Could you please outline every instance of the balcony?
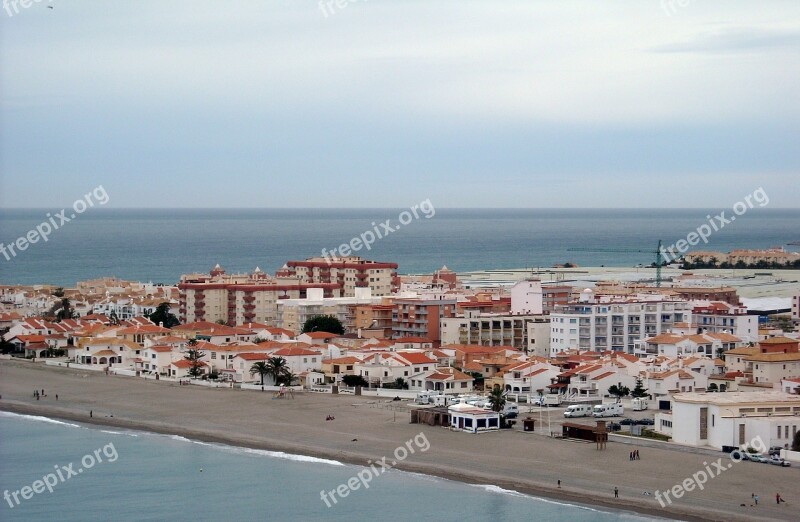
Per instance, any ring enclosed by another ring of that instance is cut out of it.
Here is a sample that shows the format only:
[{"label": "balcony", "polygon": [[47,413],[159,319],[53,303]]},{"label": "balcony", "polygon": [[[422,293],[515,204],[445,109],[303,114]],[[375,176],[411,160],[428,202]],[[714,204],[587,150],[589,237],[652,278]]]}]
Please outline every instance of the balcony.
[{"label": "balcony", "polygon": [[251,303],[255,301],[255,296],[249,295],[245,295],[243,299],[245,303]]},{"label": "balcony", "polygon": [[245,311],[251,311],[255,309],[255,304],[245,304],[243,308],[244,308]]}]

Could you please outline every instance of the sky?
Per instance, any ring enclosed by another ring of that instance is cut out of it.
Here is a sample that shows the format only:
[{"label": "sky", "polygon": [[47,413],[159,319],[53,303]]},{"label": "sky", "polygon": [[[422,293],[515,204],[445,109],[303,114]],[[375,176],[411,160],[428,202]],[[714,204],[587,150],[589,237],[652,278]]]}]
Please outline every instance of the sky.
[{"label": "sky", "polygon": [[404,0],[118,1],[39,0],[28,7],[6,0],[0,18],[0,207],[62,208],[101,184],[109,195],[109,207],[281,208],[286,207],[405,207],[430,198],[438,207],[591,208],[726,208],[761,186],[770,196],[770,207],[800,208],[800,1],[681,0],[551,1]]}]

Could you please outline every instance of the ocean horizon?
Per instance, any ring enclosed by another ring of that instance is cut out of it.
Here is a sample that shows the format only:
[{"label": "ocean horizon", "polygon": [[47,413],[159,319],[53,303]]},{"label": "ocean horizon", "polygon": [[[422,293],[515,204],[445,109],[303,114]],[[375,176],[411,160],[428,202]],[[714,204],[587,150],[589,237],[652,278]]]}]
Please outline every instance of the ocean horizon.
[{"label": "ocean horizon", "polygon": [[[0,284],[54,284],[72,287],[77,281],[106,276],[174,285],[184,273],[207,272],[218,262],[230,272],[251,272],[256,266],[272,274],[287,261],[319,256],[369,232],[376,233],[387,219],[394,230],[352,254],[365,258],[399,263],[398,273],[429,273],[445,265],[458,272],[497,269],[544,268],[567,262],[583,266],[622,266],[650,265],[659,239],[668,247],[721,213],[721,209],[482,209],[435,208],[432,203],[427,214],[418,208],[413,216],[410,208],[384,209],[123,209],[92,206],[51,232],[48,237],[7,258],[0,256]],[[701,242],[695,249],[726,251],[738,248],[771,248],[800,240],[800,210],[753,207],[734,221],[709,234],[707,245]],[[52,217],[54,209],[0,209],[0,242],[9,245]],[[627,252],[590,252],[571,249],[619,249]]]}]

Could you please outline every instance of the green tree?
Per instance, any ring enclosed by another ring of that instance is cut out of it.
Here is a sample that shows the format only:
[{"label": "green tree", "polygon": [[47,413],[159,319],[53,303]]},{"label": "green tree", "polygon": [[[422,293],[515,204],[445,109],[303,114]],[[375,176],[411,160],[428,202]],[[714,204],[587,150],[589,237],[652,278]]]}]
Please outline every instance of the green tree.
[{"label": "green tree", "polygon": [[718,392],[719,390],[719,388],[717,384],[715,383],[710,383],[707,388],[707,391],[710,392]]},{"label": "green tree", "polygon": [[60,298],[64,297],[65,293],[63,287],[57,287],[52,293],[53,296]]},{"label": "green tree", "polygon": [[157,306],[157,307],[152,313],[147,316],[150,321],[157,325],[162,325],[166,328],[171,328],[180,324],[178,320],[174,314],[170,313],[170,306],[168,302],[163,302]]},{"label": "green tree", "polygon": [[644,388],[642,379],[638,378],[636,380],[636,384],[633,390],[630,392],[632,397],[637,398],[643,398],[648,396],[647,390],[648,389]]},{"label": "green tree", "polygon": [[227,321],[224,320],[224,319],[220,319],[216,321],[216,324],[223,325],[227,325]]},{"label": "green tree", "polygon": [[345,330],[339,319],[331,315],[320,315],[311,317],[305,321],[302,329],[302,333],[317,331],[330,333],[340,335],[344,334]]},{"label": "green tree", "polygon": [[286,360],[282,357],[270,357],[266,363],[268,370],[268,374],[272,376],[276,385],[281,383],[285,375],[289,370]]},{"label": "green tree", "polygon": [[721,347],[716,349],[716,354],[717,358],[725,360],[724,359],[724,355],[725,351],[724,348]]},{"label": "green tree", "polygon": [[505,406],[506,402],[506,394],[503,389],[499,386],[495,386],[490,393],[488,397],[488,401],[491,406],[491,409],[496,412],[502,412]]},{"label": "green tree", "polygon": [[282,378],[282,382],[287,386],[292,386],[294,382],[299,380],[299,376],[295,374],[290,370],[287,369]]},{"label": "green tree", "polygon": [[56,313],[56,321],[60,322],[64,320],[76,318],[78,316],[72,307],[69,298],[62,298],[58,311]]},{"label": "green tree", "polygon": [[342,377],[342,381],[346,386],[351,387],[359,386],[364,387],[368,387],[368,382],[360,375],[346,375]]},{"label": "green tree", "polygon": [[112,310],[109,316],[109,319],[112,325],[119,325],[120,321],[118,316],[115,310]]},{"label": "green tree", "polygon": [[197,344],[197,340],[193,339],[187,343],[188,349],[184,358],[189,361],[191,365],[188,372],[191,377],[196,378],[202,374],[202,365],[203,367],[202,359],[205,355],[205,353],[196,348]]},{"label": "green tree", "polygon": [[608,394],[616,397],[617,398],[616,402],[619,403],[623,397],[630,395],[630,390],[628,387],[620,385],[614,385],[610,386],[608,390]]},{"label": "green tree", "polygon": [[264,361],[258,361],[253,364],[250,369],[250,374],[252,375],[259,374],[261,382],[261,386],[263,387],[265,383],[264,381],[266,376],[270,374],[270,369]]}]

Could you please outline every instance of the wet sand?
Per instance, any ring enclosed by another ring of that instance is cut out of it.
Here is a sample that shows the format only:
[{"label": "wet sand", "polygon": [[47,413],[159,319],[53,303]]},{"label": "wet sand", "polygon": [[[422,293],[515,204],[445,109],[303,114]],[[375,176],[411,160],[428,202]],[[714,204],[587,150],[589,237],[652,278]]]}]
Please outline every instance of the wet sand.
[{"label": "wet sand", "polygon": [[[1,360],[0,365],[0,409],[102,425],[180,435],[192,439],[334,459],[359,465],[388,456],[390,461],[395,449],[424,430],[431,449],[408,456],[397,468],[470,483],[487,484],[547,498],[685,520],[800,520],[800,469],[742,462],[709,481],[702,491],[693,490],[663,509],[655,498],[641,493],[669,490],[718,457],[670,449],[640,448],[641,460],[631,462],[628,458],[631,445],[610,442],[606,450],[598,451],[593,444],[567,441],[512,430],[474,435],[448,431],[444,428],[410,424],[406,409],[394,410],[399,404],[367,397],[298,393],[294,399],[273,400],[272,394],[234,389],[215,389],[81,371],[51,368],[39,363]],[[48,396],[38,401],[33,397],[33,390],[44,388]],[[759,507],[750,507],[752,492],[762,497]],[[773,500],[777,491],[788,501],[778,507]],[[620,499],[614,499],[613,488],[619,487]],[[336,417],[332,422],[324,420],[329,413]],[[721,453],[724,463],[731,462]]]}]

